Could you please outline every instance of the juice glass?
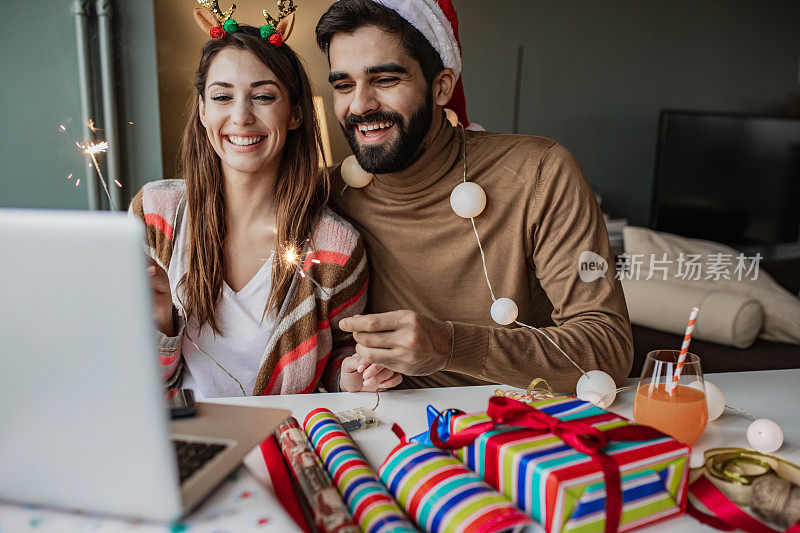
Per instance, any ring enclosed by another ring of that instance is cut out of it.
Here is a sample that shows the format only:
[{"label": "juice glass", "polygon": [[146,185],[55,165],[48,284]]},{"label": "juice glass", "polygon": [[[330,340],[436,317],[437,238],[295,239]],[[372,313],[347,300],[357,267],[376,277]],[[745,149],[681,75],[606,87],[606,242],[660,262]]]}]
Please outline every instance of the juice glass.
[{"label": "juice glass", "polygon": [[637,423],[653,427],[683,443],[693,445],[704,431],[708,417],[708,413],[701,367],[699,356],[688,352],[677,386],[673,388],[673,381],[679,354],[679,350],[655,350],[647,354],[634,402],[633,416]]}]

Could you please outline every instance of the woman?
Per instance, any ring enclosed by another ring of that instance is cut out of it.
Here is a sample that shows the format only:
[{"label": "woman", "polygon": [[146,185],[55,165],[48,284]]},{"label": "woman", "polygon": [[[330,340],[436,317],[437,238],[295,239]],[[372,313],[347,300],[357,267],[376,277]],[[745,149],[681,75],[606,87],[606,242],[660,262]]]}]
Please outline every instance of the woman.
[{"label": "woman", "polygon": [[163,375],[169,387],[191,388],[201,397],[313,392],[322,383],[329,390],[368,391],[396,386],[402,376],[374,364],[364,369],[354,352],[353,337],[337,328],[340,319],[363,311],[366,296],[367,270],[363,242],[351,225],[324,207],[328,186],[327,175],[319,176],[318,147],[321,141],[308,79],[295,53],[286,45],[263,39],[258,28],[240,25],[237,30],[206,42],[195,78],[197,93],[182,140],[180,155],[182,179],[149,182],[134,198],[130,211],[145,221],[151,265],[149,269],[154,295],[154,310]]}]

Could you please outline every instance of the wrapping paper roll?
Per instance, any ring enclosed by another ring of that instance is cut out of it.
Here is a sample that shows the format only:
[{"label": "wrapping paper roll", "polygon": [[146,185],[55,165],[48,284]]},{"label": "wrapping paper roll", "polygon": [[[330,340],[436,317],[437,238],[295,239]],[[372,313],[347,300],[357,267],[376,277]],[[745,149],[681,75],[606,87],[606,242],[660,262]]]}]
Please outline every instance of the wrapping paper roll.
[{"label": "wrapping paper roll", "polygon": [[487,484],[477,475],[452,456],[442,450],[407,441],[395,448],[380,468],[381,479],[420,527],[431,533],[493,532],[525,528],[538,529],[535,522],[516,508],[506,497]]},{"label": "wrapping paper roll", "polygon": [[313,446],[354,517],[364,533],[413,532],[417,531],[386,489],[375,471],[371,468],[353,441],[332,412],[327,409],[322,408],[311,411],[304,420],[304,428]]},{"label": "wrapping paper roll", "polygon": [[333,486],[325,470],[310,445],[305,434],[294,417],[290,417],[281,423],[276,431],[281,450],[295,477],[311,509],[316,527],[322,533],[358,533],[359,529],[353,521],[337,490]]}]

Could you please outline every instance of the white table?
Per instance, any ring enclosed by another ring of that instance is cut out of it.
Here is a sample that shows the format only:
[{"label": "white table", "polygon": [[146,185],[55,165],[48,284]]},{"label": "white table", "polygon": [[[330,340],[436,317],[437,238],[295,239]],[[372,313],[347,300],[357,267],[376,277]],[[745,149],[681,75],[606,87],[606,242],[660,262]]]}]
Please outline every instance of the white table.
[{"label": "white table", "polygon": [[[378,428],[356,431],[352,435],[373,467],[378,467],[398,441],[390,429],[393,422],[399,423],[409,437],[427,430],[426,405],[431,404],[438,409],[458,408],[467,412],[477,412],[486,409],[488,399],[497,388],[505,387],[489,386],[390,391],[381,394],[380,404],[376,411],[382,424]],[[785,370],[708,374],[704,378],[720,387],[726,395],[727,404],[746,409],[758,417],[769,418],[781,425],[785,436],[785,444],[775,455],[794,463],[800,463],[800,369]],[[376,397],[374,393],[338,393],[322,395],[297,395],[239,398],[215,400],[224,403],[278,407],[290,409],[301,424],[306,414],[314,408],[325,407],[336,412],[361,406],[374,407]],[[702,452],[708,449],[723,446],[748,447],[745,433],[751,419],[745,415],[731,410],[727,410],[718,420],[711,422],[694,448],[693,459],[702,458]],[[685,515],[650,527],[661,532],[715,531]],[[626,391],[620,394],[609,410],[631,419],[634,391]],[[635,385],[638,380],[632,378],[625,385]]]},{"label": "white table", "polygon": [[[187,518],[190,533],[209,533],[223,531],[245,532],[250,531],[283,533],[293,530],[292,524],[277,503],[272,488],[263,484],[265,470],[257,455],[250,454],[247,462],[250,469],[240,468],[202,507]],[[394,421],[400,424],[409,437],[427,429],[426,405],[431,404],[439,410],[454,407],[469,412],[484,410],[491,395],[498,386],[482,386],[383,392],[377,412],[381,422],[380,427],[354,432],[352,436],[362,449],[368,461],[377,469],[398,439],[389,429]],[[794,463],[800,463],[800,369],[773,371],[707,374],[705,378],[722,388],[730,405],[746,409],[758,416],[773,419],[782,426],[786,442],[776,455]],[[70,531],[115,532],[123,531],[175,533],[182,530],[167,527],[0,503],[0,533],[8,531],[33,531],[37,533]],[[220,403],[230,403],[288,408],[301,423],[308,412],[316,407],[326,407],[336,412],[361,406],[374,407],[375,393],[339,393],[237,398],[214,400]],[[704,450],[724,446],[747,447],[745,431],[750,421],[749,417],[728,409],[721,418],[710,424],[695,447],[694,455],[701,457]],[[664,532],[716,531],[685,516],[650,526],[649,530]],[[633,391],[621,392],[610,410],[631,419]],[[629,380],[628,385],[636,384],[636,380]]]}]

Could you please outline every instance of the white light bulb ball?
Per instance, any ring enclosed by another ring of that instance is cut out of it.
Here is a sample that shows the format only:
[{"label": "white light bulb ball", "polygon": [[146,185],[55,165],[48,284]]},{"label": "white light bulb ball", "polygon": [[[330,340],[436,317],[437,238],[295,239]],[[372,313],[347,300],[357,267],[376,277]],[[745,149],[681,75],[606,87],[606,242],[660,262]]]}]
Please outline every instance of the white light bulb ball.
[{"label": "white light bulb ball", "polygon": [[598,393],[590,390],[586,390],[577,396],[581,400],[591,403],[603,409],[607,408],[610,404],[613,398],[609,396],[604,401],[602,396]]},{"label": "white light bulb ball", "polygon": [[499,298],[492,304],[490,312],[493,320],[500,325],[508,325],[515,321],[518,315],[518,306],[514,301],[508,298]]},{"label": "white light bulb ball", "polygon": [[751,447],[755,450],[762,453],[772,453],[778,450],[782,446],[784,439],[783,433],[779,425],[773,421],[768,419],[757,419],[750,424],[747,429],[747,440]]},{"label": "white light bulb ball", "polygon": [[373,175],[365,171],[358,163],[355,156],[351,155],[344,160],[341,166],[341,173],[343,181],[349,186],[355,188],[362,188],[369,184],[373,180]]},{"label": "white light bulb ball", "polygon": [[484,210],[486,203],[486,195],[483,189],[478,185],[472,182],[465,182],[456,186],[451,193],[450,198],[451,207],[456,214],[463,218],[472,218],[477,216]]},{"label": "white light bulb ball", "polygon": [[699,381],[694,381],[687,386],[703,391],[704,389],[708,410],[708,422],[714,421],[722,415],[725,409],[726,401],[722,390],[717,386],[707,381],[704,382],[704,388]]},{"label": "white light bulb ball", "polygon": [[454,128],[458,125],[459,121],[458,117],[456,113],[456,112],[449,108],[445,108],[444,111],[447,119],[451,124]]},{"label": "white light bulb ball", "polygon": [[616,385],[612,377],[605,372],[598,370],[591,370],[582,375],[576,386],[576,393],[577,397],[586,401],[592,401],[586,398],[591,397],[588,393],[592,392],[598,395],[601,399],[605,398],[602,406],[594,402],[598,407],[605,408],[611,405],[616,397],[615,391]]}]

